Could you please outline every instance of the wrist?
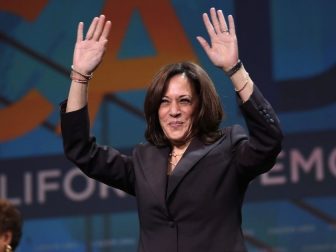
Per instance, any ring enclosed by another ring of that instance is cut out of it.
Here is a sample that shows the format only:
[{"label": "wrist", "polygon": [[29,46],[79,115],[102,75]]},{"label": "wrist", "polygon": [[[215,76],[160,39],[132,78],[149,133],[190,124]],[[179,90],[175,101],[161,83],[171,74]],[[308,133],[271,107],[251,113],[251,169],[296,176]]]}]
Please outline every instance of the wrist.
[{"label": "wrist", "polygon": [[[230,79],[233,83],[234,84],[239,83],[247,77],[245,76],[249,76],[249,74],[246,70],[243,64],[230,78]],[[237,89],[239,89],[238,87]]]},{"label": "wrist", "polygon": [[231,78],[236,72],[240,70],[243,66],[242,61],[241,63],[240,59],[238,59],[237,63],[233,66],[227,70],[226,70],[223,68],[224,71],[227,76]]},{"label": "wrist", "polygon": [[79,79],[86,80],[86,78],[85,78],[81,75],[76,72],[71,70],[71,75],[70,73],[71,78]]},{"label": "wrist", "polygon": [[75,64],[71,65],[71,69],[72,71],[77,73],[88,78],[92,78],[93,73],[92,71],[88,71],[84,66],[84,68],[77,65],[73,65]]},{"label": "wrist", "polygon": [[83,84],[88,84],[89,80],[91,80],[93,76],[93,74],[88,74],[84,73],[77,69],[72,65],[71,68],[70,79],[75,82]]},{"label": "wrist", "polygon": [[242,100],[244,102],[248,100],[253,91],[253,82],[249,75],[249,74],[244,67],[243,65],[235,74],[230,77],[230,79],[233,85],[235,91],[239,96]]}]

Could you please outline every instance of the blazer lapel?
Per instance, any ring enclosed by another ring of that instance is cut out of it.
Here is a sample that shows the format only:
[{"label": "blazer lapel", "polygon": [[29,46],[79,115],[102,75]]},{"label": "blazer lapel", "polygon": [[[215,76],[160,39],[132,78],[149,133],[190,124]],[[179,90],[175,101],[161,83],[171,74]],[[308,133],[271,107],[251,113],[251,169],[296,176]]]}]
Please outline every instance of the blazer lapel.
[{"label": "blazer lapel", "polygon": [[207,145],[203,144],[198,138],[194,138],[186,151],[172,173],[169,178],[167,187],[166,200],[168,200],[170,196],[175,189],[184,177],[194,166],[199,160],[203,157],[220,142],[222,138],[213,144]]},{"label": "blazer lapel", "polygon": [[142,156],[141,158],[143,165],[142,164],[144,174],[147,181],[151,188],[153,193],[162,204],[165,205],[166,186],[167,180],[167,169],[168,165],[169,147],[159,148],[156,147],[152,145],[142,152]]}]

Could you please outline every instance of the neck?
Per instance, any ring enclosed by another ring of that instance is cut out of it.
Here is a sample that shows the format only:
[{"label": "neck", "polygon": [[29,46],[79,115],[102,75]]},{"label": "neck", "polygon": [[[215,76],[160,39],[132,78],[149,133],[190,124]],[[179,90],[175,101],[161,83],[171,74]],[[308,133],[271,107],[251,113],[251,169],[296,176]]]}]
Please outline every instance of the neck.
[{"label": "neck", "polygon": [[168,159],[169,163],[167,173],[168,175],[172,175],[171,174],[182,157],[182,156],[188,147],[191,141],[189,141],[183,144],[173,144],[172,142],[171,148],[171,152]]},{"label": "neck", "polygon": [[172,153],[179,155],[179,154],[183,154],[188,147],[191,141],[188,142],[183,144],[178,145],[174,144],[172,144]]}]

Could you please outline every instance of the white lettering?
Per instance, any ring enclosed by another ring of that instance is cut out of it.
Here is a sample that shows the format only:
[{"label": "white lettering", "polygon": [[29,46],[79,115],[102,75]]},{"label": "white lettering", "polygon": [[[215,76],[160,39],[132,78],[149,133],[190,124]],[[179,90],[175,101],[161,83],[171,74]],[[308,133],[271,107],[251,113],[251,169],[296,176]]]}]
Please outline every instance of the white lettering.
[{"label": "white lettering", "polygon": [[100,183],[99,184],[99,194],[100,198],[105,199],[108,197],[109,193],[110,186],[109,188],[106,184]]},{"label": "white lettering", "polygon": [[61,174],[60,170],[52,169],[54,170],[50,170],[40,171],[38,174],[38,202],[42,204],[45,203],[46,199],[46,193],[49,191],[57,191],[60,187],[60,185],[58,183],[54,182],[48,182],[47,179],[55,178],[59,178]]},{"label": "white lettering", "polygon": [[[95,188],[95,181],[92,179],[88,177],[81,171],[77,168],[74,168],[69,171],[66,175],[64,179],[63,189],[67,197],[74,201],[84,201],[88,199],[94,192]],[[78,176],[85,180],[86,184],[85,189],[81,192],[75,192],[72,188],[72,183],[73,179]]]},{"label": "white lettering", "polygon": [[333,175],[336,177],[336,147],[331,153],[328,160],[328,163],[330,171],[332,174]]},{"label": "white lettering", "polygon": [[124,191],[114,188],[112,188],[112,189],[118,197],[122,198],[127,196],[127,192],[126,194]]},{"label": "white lettering", "polygon": [[[14,176],[10,177],[6,175],[7,174],[0,174],[0,198],[5,198],[11,201],[15,205],[19,206],[21,205],[46,204],[48,200],[48,196],[50,193],[61,194],[70,201],[78,202],[87,200],[91,197],[97,197],[102,200],[108,199],[112,194],[120,198],[124,198],[127,197],[127,193],[117,189],[108,186],[102,183],[96,181],[88,177],[80,171],[77,167],[74,167],[63,174],[61,169],[52,169],[40,170],[35,173],[28,171],[22,173],[21,177]],[[78,179],[82,180],[78,184],[80,189],[76,189],[74,186],[74,181]],[[7,180],[11,177],[11,181]],[[16,195],[12,195],[15,191]]]},{"label": "white lettering", "polygon": [[28,172],[24,174],[24,201],[26,205],[31,205],[33,201],[33,181],[32,174]]},{"label": "white lettering", "polygon": [[[41,169],[33,172],[29,171],[11,174],[12,170],[8,169],[9,176],[6,170],[1,170],[0,177],[0,198],[6,198],[18,206],[22,205],[45,204],[48,200],[51,194],[60,196],[69,202],[82,202],[94,197],[104,200],[114,196],[121,198],[127,197],[126,193],[120,190],[113,188],[89,178],[85,175],[75,166],[70,169]],[[299,185],[301,180],[306,181],[306,177],[313,179],[320,184],[323,188],[327,188],[322,182],[328,178],[328,184],[332,178],[336,183],[336,147],[331,149],[325,150],[320,146],[316,146],[306,153],[297,148],[289,149],[281,152],[278,157],[277,162],[269,172],[261,175],[258,181],[260,187],[275,186],[280,187],[290,183]],[[317,193],[320,188],[316,188]],[[306,186],[303,182],[302,186]]]},{"label": "white lettering", "polygon": [[321,181],[324,179],[323,160],[323,153],[322,148],[318,147],[316,147],[312,152],[312,153],[306,162],[304,158],[301,154],[298,149],[293,149],[291,152],[290,163],[291,179],[293,183],[298,183],[300,180],[300,167],[302,167],[302,170],[306,173],[308,173],[315,168],[316,171],[315,174],[317,181]]},{"label": "white lettering", "polygon": [[0,186],[1,192],[0,190],[1,198],[4,198],[8,200],[13,204],[16,205],[20,205],[21,203],[21,202],[20,198],[13,198],[9,197],[7,190],[8,187],[7,178],[6,176],[1,176],[1,180],[0,182],[1,182]]},{"label": "white lettering", "polygon": [[[276,177],[275,173],[283,172],[285,167],[284,166],[282,163],[278,163],[278,161],[271,170],[266,173],[262,174],[260,180],[262,185],[266,186],[273,185],[282,185],[286,183],[287,181],[287,179],[285,175],[277,175]],[[285,154],[282,150],[278,156],[278,160],[285,157]]]},{"label": "white lettering", "polygon": [[113,191],[118,197],[123,198],[127,196],[127,193],[118,189],[110,187],[105,184],[101,183],[99,183],[99,195],[101,199],[105,199],[109,196],[109,192]]}]

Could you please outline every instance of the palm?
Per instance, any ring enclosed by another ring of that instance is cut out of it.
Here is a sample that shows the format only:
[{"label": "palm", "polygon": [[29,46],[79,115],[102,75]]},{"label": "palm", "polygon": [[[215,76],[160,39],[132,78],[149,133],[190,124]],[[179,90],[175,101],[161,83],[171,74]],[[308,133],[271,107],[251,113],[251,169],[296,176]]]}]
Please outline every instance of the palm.
[{"label": "palm", "polygon": [[104,44],[96,41],[90,40],[86,40],[78,42],[77,41],[75,48],[73,61],[73,65],[77,66],[78,69],[82,69],[88,73],[93,72],[97,67],[101,61],[105,48]]},{"label": "palm", "polygon": [[73,59],[73,64],[78,71],[89,74],[93,72],[98,66],[102,60],[105,50],[107,42],[107,38],[109,34],[111,25],[110,21],[105,22],[105,16],[101,15],[98,19],[98,17],[94,18],[92,22],[84,39],[83,38],[83,23],[79,23],[77,34],[77,39],[74,52]]},{"label": "palm", "polygon": [[[211,46],[208,51],[208,56],[210,60],[211,60],[213,64],[219,67],[225,68],[225,66],[230,66],[234,65],[237,61],[238,57],[237,43],[235,39],[227,36],[230,36],[225,34],[223,35],[222,34],[217,37],[211,40]],[[221,36],[226,36],[223,38]]]},{"label": "palm", "polygon": [[230,28],[229,30],[223,15],[221,11],[216,12],[214,8],[210,9],[211,18],[211,22],[206,13],[203,15],[203,19],[210,38],[210,44],[202,37],[196,37],[205,51],[209,58],[215,66],[222,68],[226,70],[230,69],[238,60],[238,47],[233,18],[232,16],[229,16],[229,22]]}]

